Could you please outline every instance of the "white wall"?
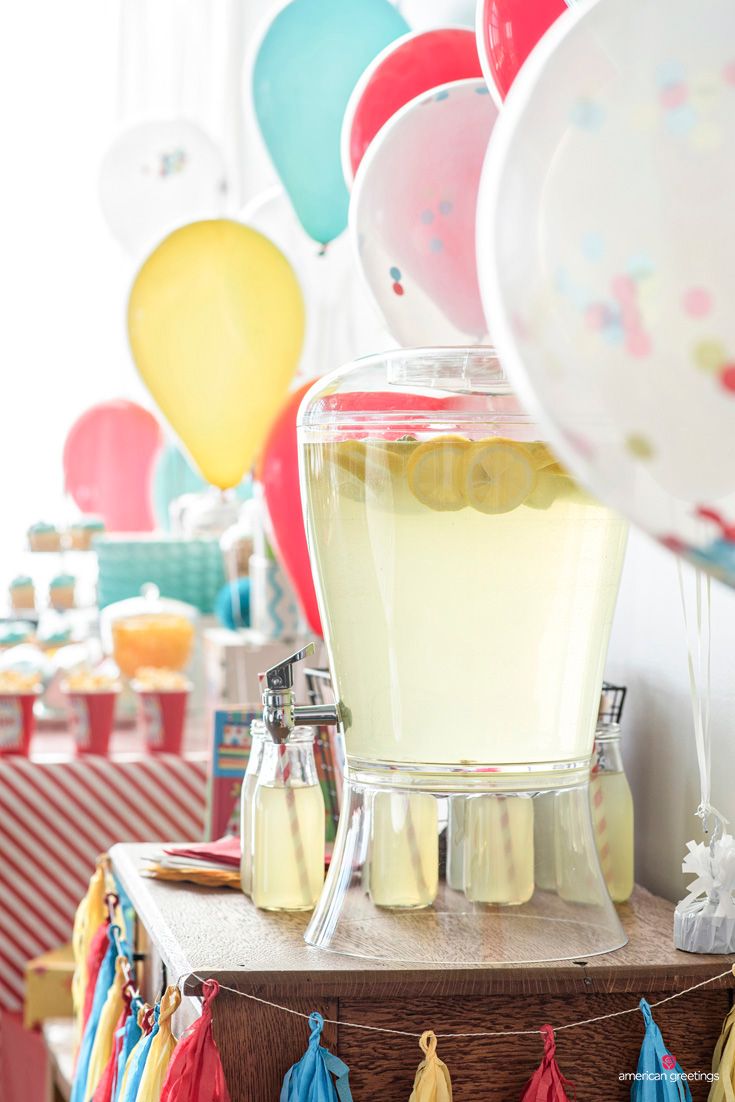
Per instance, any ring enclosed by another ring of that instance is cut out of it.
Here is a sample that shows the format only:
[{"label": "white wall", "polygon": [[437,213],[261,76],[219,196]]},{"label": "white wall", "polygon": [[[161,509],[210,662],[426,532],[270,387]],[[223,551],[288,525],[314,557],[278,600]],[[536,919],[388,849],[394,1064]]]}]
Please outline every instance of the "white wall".
[{"label": "white wall", "polygon": [[[642,535],[632,531],[606,669],[607,679],[630,687],[622,729],[626,769],[634,795],[636,819],[636,880],[671,900],[681,899],[685,882],[680,869],[686,841],[693,837],[702,840],[700,825],[693,813],[699,802],[699,787],[688,682],[686,640],[674,557]],[[715,581],[712,585],[712,803],[735,824],[735,674],[731,657],[735,634],[735,594]],[[693,571],[685,567],[687,581],[691,583]]]}]

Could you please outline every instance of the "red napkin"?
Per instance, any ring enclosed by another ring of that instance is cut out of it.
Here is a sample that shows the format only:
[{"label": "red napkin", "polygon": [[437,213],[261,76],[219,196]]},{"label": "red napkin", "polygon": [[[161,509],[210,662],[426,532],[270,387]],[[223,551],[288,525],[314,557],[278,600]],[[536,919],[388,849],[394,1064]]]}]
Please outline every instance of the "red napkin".
[{"label": "red napkin", "polygon": [[191,859],[205,860],[236,867],[240,867],[241,854],[239,838],[232,836],[226,836],[215,841],[198,843],[189,843],[179,846],[170,846],[164,847],[164,851],[167,855]]}]

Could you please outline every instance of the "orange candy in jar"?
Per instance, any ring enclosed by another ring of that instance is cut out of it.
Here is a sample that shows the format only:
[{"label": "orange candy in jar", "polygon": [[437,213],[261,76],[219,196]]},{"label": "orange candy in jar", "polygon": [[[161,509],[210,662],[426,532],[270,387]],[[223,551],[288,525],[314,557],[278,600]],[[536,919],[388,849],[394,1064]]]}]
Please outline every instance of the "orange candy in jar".
[{"label": "orange candy in jar", "polygon": [[191,654],[194,636],[194,624],[184,616],[166,613],[154,613],[123,617],[112,622],[113,656],[122,673],[131,678],[142,667],[154,667],[181,670],[187,665]]}]

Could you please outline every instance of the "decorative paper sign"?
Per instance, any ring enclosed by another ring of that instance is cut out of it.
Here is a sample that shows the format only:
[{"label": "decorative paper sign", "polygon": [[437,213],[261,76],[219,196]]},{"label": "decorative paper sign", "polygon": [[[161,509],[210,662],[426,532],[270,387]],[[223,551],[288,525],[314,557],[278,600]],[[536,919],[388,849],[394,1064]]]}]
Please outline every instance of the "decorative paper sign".
[{"label": "decorative paper sign", "polygon": [[250,726],[252,720],[259,717],[262,710],[260,705],[246,705],[241,709],[233,711],[223,710],[215,711],[208,799],[207,838],[214,839],[227,835],[239,835],[240,794],[243,776],[247,765],[251,745]]}]

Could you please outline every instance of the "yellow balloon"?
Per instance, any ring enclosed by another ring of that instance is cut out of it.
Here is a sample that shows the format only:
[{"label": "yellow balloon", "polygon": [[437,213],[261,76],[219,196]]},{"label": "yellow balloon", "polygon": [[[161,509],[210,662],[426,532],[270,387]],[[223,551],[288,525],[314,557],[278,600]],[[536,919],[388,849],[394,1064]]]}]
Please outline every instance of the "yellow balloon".
[{"label": "yellow balloon", "polygon": [[222,489],[236,486],[255,459],[284,400],[299,360],[304,334],[304,304],[298,282],[286,258],[270,240],[253,229],[229,220],[211,220],[184,226],[167,237],[146,260],[135,279],[128,304],[128,334],[136,366],[155,401],[188,450],[206,480]]}]

